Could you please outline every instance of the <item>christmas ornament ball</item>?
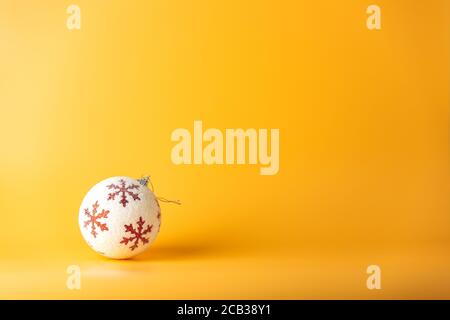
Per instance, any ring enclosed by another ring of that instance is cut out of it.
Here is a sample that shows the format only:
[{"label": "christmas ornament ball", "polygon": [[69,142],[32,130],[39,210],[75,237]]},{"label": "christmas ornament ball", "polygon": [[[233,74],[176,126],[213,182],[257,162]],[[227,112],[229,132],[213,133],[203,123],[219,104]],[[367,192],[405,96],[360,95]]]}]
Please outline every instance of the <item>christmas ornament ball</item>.
[{"label": "christmas ornament ball", "polygon": [[127,259],[145,251],[155,239],[160,229],[160,206],[154,194],[147,186],[148,178],[137,180],[129,177],[119,176],[106,179],[93,186],[83,199],[79,212],[79,226],[83,237],[90,247],[97,252],[107,257],[115,259]]}]

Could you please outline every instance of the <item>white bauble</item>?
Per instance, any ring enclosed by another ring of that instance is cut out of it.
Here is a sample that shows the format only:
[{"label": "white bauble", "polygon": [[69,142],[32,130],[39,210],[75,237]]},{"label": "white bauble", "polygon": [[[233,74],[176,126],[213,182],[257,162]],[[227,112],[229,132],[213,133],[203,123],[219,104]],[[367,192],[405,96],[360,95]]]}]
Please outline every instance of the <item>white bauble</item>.
[{"label": "white bauble", "polygon": [[79,212],[79,225],[83,237],[91,248],[104,256],[115,259],[124,259],[129,258],[145,251],[155,239],[160,229],[160,206],[154,194],[146,185],[147,179],[138,180],[127,177],[112,177],[98,183],[87,193],[82,202]]}]

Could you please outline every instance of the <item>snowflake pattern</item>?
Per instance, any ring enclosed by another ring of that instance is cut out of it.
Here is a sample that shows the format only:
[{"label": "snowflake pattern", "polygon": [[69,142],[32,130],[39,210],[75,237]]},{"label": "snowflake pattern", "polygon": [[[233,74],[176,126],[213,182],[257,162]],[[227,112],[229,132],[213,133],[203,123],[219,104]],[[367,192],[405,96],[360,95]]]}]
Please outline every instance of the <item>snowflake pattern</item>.
[{"label": "snowflake pattern", "polygon": [[129,237],[123,237],[122,241],[119,243],[123,244],[128,245],[128,243],[132,243],[134,244],[130,247],[131,251],[132,251],[138,247],[139,245],[139,241],[140,239],[143,245],[149,242],[148,238],[144,237],[146,234],[151,232],[153,225],[147,225],[147,227],[143,231],[143,227],[146,221],[141,218],[143,217],[139,217],[139,219],[137,222],[138,227],[135,229],[132,224],[128,225],[124,225],[125,229],[125,232],[129,232],[133,235]]},{"label": "snowflake pattern", "polygon": [[107,231],[109,230],[106,223],[102,223],[97,220],[102,219],[106,219],[108,218],[109,210],[105,210],[103,209],[98,215],[96,210],[100,207],[97,200],[92,206],[92,213],[90,212],[88,208],[86,208],[84,212],[85,214],[88,218],[88,220],[84,221],[84,227],[87,228],[91,225],[91,233],[96,239],[97,233],[96,229],[99,228],[101,232],[102,231]]},{"label": "snowflake pattern", "polygon": [[157,218],[160,224],[161,227],[161,209],[159,203],[157,199],[155,199],[156,204],[158,209]]},{"label": "snowflake pattern", "polygon": [[120,179],[118,184],[111,184],[106,187],[109,189],[114,191],[110,193],[109,192],[107,200],[115,200],[116,196],[120,196],[120,202],[124,208],[127,204],[129,202],[127,198],[130,197],[135,201],[137,200],[141,200],[138,194],[132,191],[138,189],[139,189],[139,185],[135,184],[131,184],[127,186],[125,180],[121,179]]}]

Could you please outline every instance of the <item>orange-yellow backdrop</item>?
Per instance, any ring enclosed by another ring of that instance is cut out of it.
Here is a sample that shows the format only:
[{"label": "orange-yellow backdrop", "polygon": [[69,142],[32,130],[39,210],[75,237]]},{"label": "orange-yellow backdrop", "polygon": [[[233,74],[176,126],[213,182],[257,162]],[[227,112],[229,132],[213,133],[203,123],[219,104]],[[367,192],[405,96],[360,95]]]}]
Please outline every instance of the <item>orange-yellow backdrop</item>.
[{"label": "orange-yellow backdrop", "polygon": [[[449,2],[444,0],[246,1],[239,0],[65,1],[0,1],[0,298],[450,298],[449,109]],[[90,251],[78,231],[77,218],[80,201],[93,184],[112,175],[138,176],[151,173],[158,194],[183,200],[183,206],[163,205],[163,229],[151,250],[131,261],[110,261]],[[280,172],[274,176],[260,176],[256,166],[175,166],[170,159],[172,129],[190,127],[197,118],[208,128],[280,128]],[[382,9],[382,31],[369,31],[366,27],[366,7],[375,2]],[[73,2],[81,7],[81,31],[69,31],[66,27],[66,7]],[[382,290],[366,289],[366,266],[376,264],[382,268]],[[66,289],[66,266],[79,264],[82,274],[81,290]]]}]

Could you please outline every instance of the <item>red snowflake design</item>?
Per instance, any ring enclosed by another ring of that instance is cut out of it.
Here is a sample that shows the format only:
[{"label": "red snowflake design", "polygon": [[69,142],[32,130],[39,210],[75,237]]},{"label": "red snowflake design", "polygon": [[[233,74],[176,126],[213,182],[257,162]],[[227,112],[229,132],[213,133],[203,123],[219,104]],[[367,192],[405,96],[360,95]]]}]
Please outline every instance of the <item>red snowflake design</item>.
[{"label": "red snowflake design", "polygon": [[156,204],[158,209],[157,218],[159,221],[161,225],[161,210],[158,200],[155,199]]},{"label": "red snowflake design", "polygon": [[106,187],[109,189],[114,191],[110,193],[109,192],[107,200],[115,200],[116,196],[120,195],[120,199],[121,198],[119,202],[124,206],[122,207],[126,207],[127,203],[129,202],[127,198],[128,198],[129,195],[134,201],[139,200],[141,200],[138,194],[133,192],[132,190],[134,190],[139,189],[139,185],[135,184],[131,184],[127,186],[125,180],[121,179],[120,178],[118,186],[117,184],[111,184]]},{"label": "red snowflake design", "polygon": [[88,208],[86,208],[84,213],[88,218],[88,220],[84,221],[84,227],[87,228],[91,225],[91,233],[94,237],[95,238],[98,234],[95,228],[99,228],[101,232],[102,231],[107,231],[109,230],[106,223],[102,223],[97,220],[102,219],[107,219],[108,217],[109,211],[103,209],[98,215],[96,210],[100,207],[97,200],[92,206],[92,213],[90,212]]},{"label": "red snowflake design", "polygon": [[127,245],[130,242],[134,243],[133,244],[130,248],[132,251],[137,248],[139,244],[139,240],[141,240],[142,244],[145,244],[149,242],[148,238],[144,237],[146,234],[151,232],[153,225],[147,225],[147,227],[143,231],[143,227],[146,221],[141,218],[143,217],[139,217],[139,219],[137,222],[138,227],[135,229],[132,224],[128,225],[124,225],[125,229],[125,232],[128,232],[132,234],[132,236],[127,238],[128,237],[123,237],[122,241],[120,243]]}]

